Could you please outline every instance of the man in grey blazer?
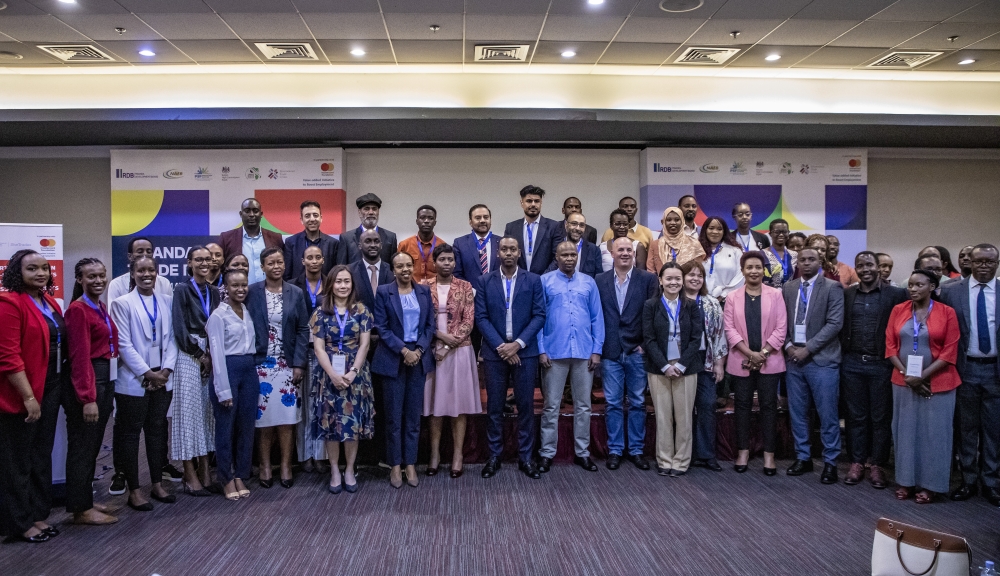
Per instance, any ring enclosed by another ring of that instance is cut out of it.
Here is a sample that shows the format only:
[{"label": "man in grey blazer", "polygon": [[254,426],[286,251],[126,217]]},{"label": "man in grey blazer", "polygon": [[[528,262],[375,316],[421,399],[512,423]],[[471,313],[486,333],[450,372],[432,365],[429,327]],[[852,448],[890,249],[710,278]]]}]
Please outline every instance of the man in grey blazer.
[{"label": "man in grey blazer", "polygon": [[975,496],[981,483],[984,497],[994,506],[1000,506],[1000,369],[997,352],[999,307],[996,276],[1000,254],[995,246],[981,243],[973,248],[971,259],[972,273],[970,277],[944,285],[941,290],[941,301],[954,309],[959,321],[961,336],[957,367],[963,383],[957,388],[956,409],[959,431],[959,453],[963,483],[950,495],[953,500],[963,501]]},{"label": "man in grey blazer", "polygon": [[796,452],[796,461],[787,471],[788,476],[798,476],[813,470],[810,449],[809,407],[812,400],[819,415],[823,448],[824,469],[821,478],[823,484],[837,483],[836,460],[840,453],[841,445],[839,418],[839,368],[841,357],[839,334],[843,323],[844,307],[843,288],[839,282],[826,279],[821,273],[820,253],[810,248],[803,248],[798,255],[799,278],[783,285],[783,294],[789,321],[785,347],[787,362],[786,380],[791,428]]}]

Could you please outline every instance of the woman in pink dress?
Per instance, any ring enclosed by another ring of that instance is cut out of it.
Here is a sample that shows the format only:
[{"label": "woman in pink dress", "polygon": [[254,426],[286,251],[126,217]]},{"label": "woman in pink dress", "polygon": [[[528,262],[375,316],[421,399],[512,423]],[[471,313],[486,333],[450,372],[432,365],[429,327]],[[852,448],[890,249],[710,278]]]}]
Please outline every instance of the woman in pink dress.
[{"label": "woman in pink dress", "polygon": [[463,448],[466,429],[466,414],[482,413],[482,407],[476,357],[470,338],[474,323],[474,293],[470,282],[452,276],[455,265],[454,249],[443,242],[434,249],[433,256],[437,271],[436,277],[424,282],[429,288],[438,320],[433,346],[436,362],[436,370],[427,374],[425,385],[424,416],[430,416],[431,453],[427,475],[437,475],[440,463],[440,443],[444,416],[450,417],[454,449],[452,457],[451,478],[461,477],[463,469]]}]

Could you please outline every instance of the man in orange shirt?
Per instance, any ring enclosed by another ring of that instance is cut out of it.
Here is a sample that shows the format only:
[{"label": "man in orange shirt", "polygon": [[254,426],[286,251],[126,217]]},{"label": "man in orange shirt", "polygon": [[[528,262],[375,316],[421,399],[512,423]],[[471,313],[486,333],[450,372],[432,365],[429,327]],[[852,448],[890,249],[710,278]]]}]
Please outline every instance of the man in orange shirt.
[{"label": "man in orange shirt", "polygon": [[845,288],[860,282],[856,272],[851,266],[837,259],[840,249],[840,241],[835,235],[827,235],[828,246],[827,260],[837,269],[841,284]]},{"label": "man in orange shirt", "polygon": [[398,251],[410,254],[414,261],[414,267],[413,278],[414,282],[421,283],[425,280],[436,276],[436,268],[433,257],[433,252],[435,247],[446,242],[433,234],[436,223],[436,209],[428,204],[418,207],[416,222],[418,229],[418,234],[405,239],[398,244]]}]

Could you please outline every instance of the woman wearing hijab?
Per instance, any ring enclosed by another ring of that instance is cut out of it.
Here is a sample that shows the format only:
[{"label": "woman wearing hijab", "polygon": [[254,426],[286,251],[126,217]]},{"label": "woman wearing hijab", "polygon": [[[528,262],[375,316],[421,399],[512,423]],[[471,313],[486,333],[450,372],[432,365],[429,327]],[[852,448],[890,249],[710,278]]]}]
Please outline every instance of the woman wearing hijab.
[{"label": "woman wearing hijab", "polygon": [[662,232],[661,236],[650,249],[647,258],[647,270],[654,274],[658,274],[663,265],[668,262],[674,262],[679,266],[689,261],[704,258],[705,252],[698,240],[687,235],[683,230],[684,217],[682,211],[676,207],[670,207],[665,210],[661,221],[662,227]]}]

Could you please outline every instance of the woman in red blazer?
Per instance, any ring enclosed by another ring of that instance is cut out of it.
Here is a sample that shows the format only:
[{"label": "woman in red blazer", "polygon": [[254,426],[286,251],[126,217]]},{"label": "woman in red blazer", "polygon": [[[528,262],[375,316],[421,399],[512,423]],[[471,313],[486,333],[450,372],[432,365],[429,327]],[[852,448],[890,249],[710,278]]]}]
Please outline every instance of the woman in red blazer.
[{"label": "woman in red blazer", "polygon": [[100,298],[108,285],[105,265],[95,258],[85,258],[76,263],[73,299],[66,312],[66,322],[70,342],[69,353],[72,372],[72,387],[67,392],[64,403],[68,440],[66,470],[66,510],[74,515],[74,523],[99,525],[114,523],[117,519],[96,508],[93,501],[92,481],[107,422],[113,409],[114,391],[118,358],[118,330]]},{"label": "woman in red blazer", "polygon": [[892,428],[895,447],[895,477],[899,487],[896,492],[897,499],[904,500],[913,496],[916,487],[916,503],[931,503],[935,493],[947,493],[949,486],[954,413],[956,401],[956,388],[962,383],[956,367],[960,337],[960,328],[954,309],[931,298],[939,283],[938,275],[928,270],[915,270],[908,282],[910,301],[893,307],[886,331],[886,357],[893,363],[893,415]]},{"label": "woman in red blazer", "polygon": [[49,262],[33,250],[21,250],[12,255],[2,276],[2,285],[8,292],[0,294],[0,471],[0,534],[33,543],[44,542],[58,534],[58,530],[45,522],[49,514],[51,499],[48,489],[51,484],[51,455],[59,406],[59,385],[65,354],[64,323],[59,305],[46,291],[53,285]]}]

